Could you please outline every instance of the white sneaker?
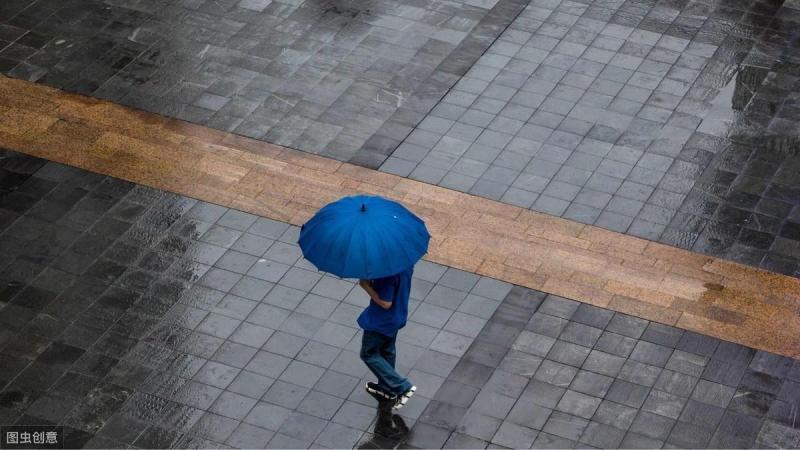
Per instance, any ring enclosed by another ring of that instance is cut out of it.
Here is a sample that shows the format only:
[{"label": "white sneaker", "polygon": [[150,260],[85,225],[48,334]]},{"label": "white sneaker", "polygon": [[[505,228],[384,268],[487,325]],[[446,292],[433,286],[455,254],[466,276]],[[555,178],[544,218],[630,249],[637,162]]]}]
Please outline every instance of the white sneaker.
[{"label": "white sneaker", "polygon": [[401,408],[406,405],[408,401],[413,395],[416,390],[416,386],[412,386],[412,387],[402,394],[398,396],[393,407],[396,410]]}]

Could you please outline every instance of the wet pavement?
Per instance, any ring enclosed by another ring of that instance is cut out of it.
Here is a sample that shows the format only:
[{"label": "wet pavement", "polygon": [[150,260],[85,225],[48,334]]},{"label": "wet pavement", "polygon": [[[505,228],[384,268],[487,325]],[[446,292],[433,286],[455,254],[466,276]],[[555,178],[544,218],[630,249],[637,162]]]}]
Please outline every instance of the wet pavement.
[{"label": "wet pavement", "polygon": [[524,5],[518,0],[434,0],[397,2],[382,0],[354,1],[241,0],[139,1],[60,0],[14,1],[0,5],[0,70],[9,75],[107,99],[129,106],[344,160],[355,159],[371,165],[379,165],[502,31]]},{"label": "wet pavement", "polygon": [[0,4],[0,71],[7,74],[366,166],[610,229],[790,275],[800,271],[800,195],[797,96],[800,57],[797,52],[800,6],[794,1],[574,1],[547,0],[355,2],[235,1],[128,2],[16,0]]},{"label": "wet pavement", "polygon": [[795,2],[616,2],[578,2],[542,0],[533,1],[382,166],[382,170],[566,218],[795,276],[800,268],[800,209],[800,117],[796,108],[800,69],[800,10]]},{"label": "wet pavement", "polygon": [[69,447],[279,447],[384,448],[394,446],[425,448],[544,447],[797,447],[800,443],[800,361],[749,348],[423,261],[415,270],[409,326],[400,334],[398,367],[418,384],[418,393],[399,414],[412,431],[393,440],[373,434],[377,414],[375,401],[362,390],[368,373],[356,354],[360,340],[354,319],[367,300],[351,282],[319,274],[302,259],[295,243],[298,227],[7,151],[0,160],[0,279],[3,285],[0,300],[0,423],[64,424]]}]

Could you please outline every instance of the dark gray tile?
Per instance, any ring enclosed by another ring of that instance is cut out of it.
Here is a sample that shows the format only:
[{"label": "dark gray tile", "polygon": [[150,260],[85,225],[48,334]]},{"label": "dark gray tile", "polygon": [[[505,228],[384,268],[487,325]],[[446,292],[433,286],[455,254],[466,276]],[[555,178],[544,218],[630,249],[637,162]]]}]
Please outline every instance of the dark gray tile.
[{"label": "dark gray tile", "polygon": [[628,429],[633,422],[638,412],[636,408],[631,407],[607,400],[603,400],[596,412],[592,420],[598,422],[620,429]]},{"label": "dark gray tile", "polygon": [[587,370],[608,376],[615,377],[618,375],[625,361],[624,358],[597,350],[592,350],[581,368]]},{"label": "dark gray tile", "polygon": [[665,366],[674,349],[644,341],[638,341],[629,358],[642,362],[656,366],[662,367]]},{"label": "dark gray tile", "polygon": [[640,411],[630,428],[631,432],[638,433],[651,438],[663,441],[667,438],[676,421],[673,419],[644,411]]},{"label": "dark gray tile", "polygon": [[667,440],[667,443],[680,447],[689,448],[704,448],[707,446],[712,434],[709,430],[684,422],[676,423]]},{"label": "dark gray tile", "polygon": [[593,347],[602,333],[602,329],[575,322],[569,322],[562,332],[561,331],[560,339],[589,348]]},{"label": "dark gray tile", "polygon": [[468,411],[462,419],[456,430],[457,431],[482,440],[487,441],[491,440],[502,422],[501,420],[472,411]]},{"label": "dark gray tile", "polygon": [[761,427],[761,420],[757,418],[737,413],[728,410],[724,415],[716,431],[709,442],[709,447],[748,447],[754,445],[756,438]]},{"label": "dark gray tile", "polygon": [[556,407],[556,410],[587,419],[591,418],[601,403],[602,399],[571,390],[567,390]]},{"label": "dark gray tile", "polygon": [[570,386],[570,389],[586,394],[600,398],[605,397],[614,379],[610,377],[587,371],[581,369],[578,373]]},{"label": "dark gray tile", "polygon": [[645,386],[653,386],[655,383],[662,370],[661,368],[636,361],[628,360],[623,366],[618,376],[619,379]]},{"label": "dark gray tile", "polygon": [[641,408],[650,390],[648,387],[628,382],[620,379],[616,379],[610,388],[608,394],[606,395],[606,399],[628,406],[636,408]]},{"label": "dark gray tile", "polygon": [[617,448],[621,442],[625,435],[625,431],[605,424],[594,422],[590,422],[586,428],[580,440],[580,442],[599,448]]},{"label": "dark gray tile", "polygon": [[557,436],[574,441],[577,441],[583,433],[589,422],[584,419],[557,411],[551,414],[542,431]]}]

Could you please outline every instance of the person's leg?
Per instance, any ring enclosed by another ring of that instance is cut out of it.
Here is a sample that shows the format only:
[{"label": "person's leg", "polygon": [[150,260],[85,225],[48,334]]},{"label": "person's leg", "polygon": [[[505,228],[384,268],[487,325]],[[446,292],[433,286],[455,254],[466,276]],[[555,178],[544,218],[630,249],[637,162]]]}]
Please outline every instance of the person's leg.
[{"label": "person's leg", "polygon": [[381,350],[386,344],[387,340],[392,340],[394,339],[374,332],[364,331],[360,356],[367,366],[377,378],[380,386],[385,389],[388,393],[396,395],[404,392],[409,389],[411,383],[397,373],[392,364],[383,357]]},{"label": "person's leg", "polygon": [[381,354],[391,366],[392,368],[396,368],[396,337],[387,338],[381,348]]},{"label": "person's leg", "polygon": [[[396,372],[396,336],[392,337],[387,337],[381,349],[381,354]],[[399,372],[398,375],[402,380],[396,389],[392,391],[394,394],[399,395],[409,390],[413,385],[409,380],[399,375]]]}]

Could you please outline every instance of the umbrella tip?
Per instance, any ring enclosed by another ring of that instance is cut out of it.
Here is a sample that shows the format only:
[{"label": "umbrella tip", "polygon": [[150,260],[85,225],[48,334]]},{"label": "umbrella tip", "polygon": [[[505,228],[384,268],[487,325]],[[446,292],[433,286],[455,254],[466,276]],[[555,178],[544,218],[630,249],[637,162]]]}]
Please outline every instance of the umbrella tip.
[{"label": "umbrella tip", "polygon": [[364,203],[362,203],[360,210],[361,212],[365,212],[366,211],[366,207]]}]

